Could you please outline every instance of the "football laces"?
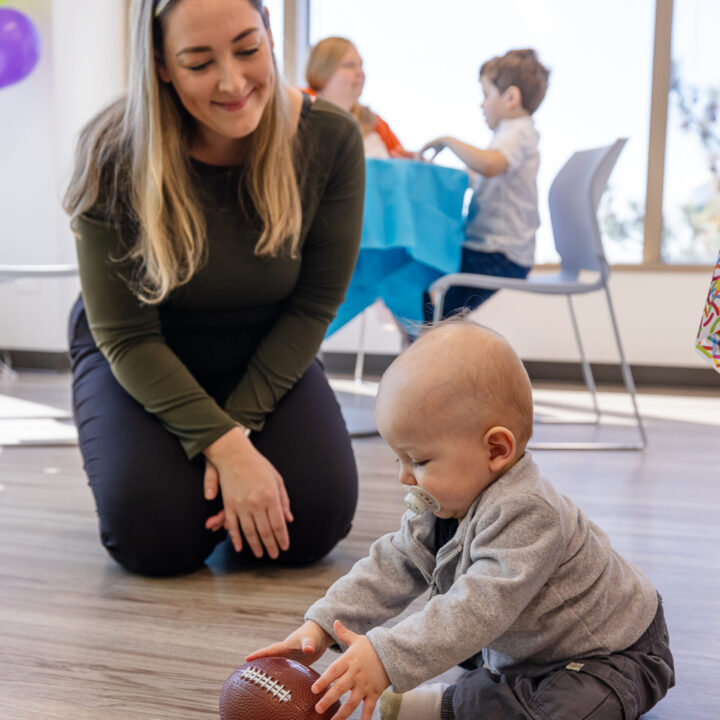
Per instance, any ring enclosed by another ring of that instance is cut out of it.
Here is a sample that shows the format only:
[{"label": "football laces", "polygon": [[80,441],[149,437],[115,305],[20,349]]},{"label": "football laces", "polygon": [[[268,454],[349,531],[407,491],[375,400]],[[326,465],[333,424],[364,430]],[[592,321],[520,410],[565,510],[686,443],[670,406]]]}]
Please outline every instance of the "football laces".
[{"label": "football laces", "polygon": [[290,690],[285,689],[284,685],[279,683],[270,676],[254,667],[248,667],[241,673],[240,678],[253,683],[264,689],[276,699],[279,703],[290,702],[292,695]]}]

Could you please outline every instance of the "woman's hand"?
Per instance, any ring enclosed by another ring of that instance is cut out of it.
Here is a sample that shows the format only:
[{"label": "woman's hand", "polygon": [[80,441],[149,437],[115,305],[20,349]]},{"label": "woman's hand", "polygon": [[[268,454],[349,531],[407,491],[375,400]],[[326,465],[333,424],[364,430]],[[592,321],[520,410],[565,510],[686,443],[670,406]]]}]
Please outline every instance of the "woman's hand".
[{"label": "woman's hand", "polygon": [[222,490],[224,510],[206,521],[207,529],[216,530],[224,526],[228,531],[235,550],[239,552],[243,546],[243,536],[256,557],[263,556],[263,546],[271,558],[277,558],[280,550],[287,550],[289,546],[287,523],[293,520],[288,497],[282,478],[270,462],[256,450],[241,428],[237,427],[229,431],[205,449],[206,467],[204,478],[204,494],[206,499],[211,500],[217,496],[218,488]]},{"label": "woman's hand", "polygon": [[321,657],[334,640],[323,628],[313,621],[306,621],[302,626],[290,634],[282,641],[268,646],[253,652],[246,657],[246,662],[263,657],[282,657],[299,662],[307,666],[311,665]]}]

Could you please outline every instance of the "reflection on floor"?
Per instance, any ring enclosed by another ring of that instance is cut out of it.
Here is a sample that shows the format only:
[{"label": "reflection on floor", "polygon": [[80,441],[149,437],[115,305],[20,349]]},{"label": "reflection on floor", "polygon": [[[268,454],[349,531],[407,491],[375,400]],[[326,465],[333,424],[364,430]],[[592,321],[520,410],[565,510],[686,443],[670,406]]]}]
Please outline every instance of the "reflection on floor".
[{"label": "reflection on floor", "polygon": [[68,412],[51,406],[0,394],[0,446],[19,445],[56,445],[77,444],[77,433]]},{"label": "reflection on floor", "polygon": [[[535,428],[534,440],[543,442],[557,438],[559,432],[563,433],[563,441],[633,441],[637,435],[630,397],[625,391],[602,390],[597,394],[601,417],[596,425],[590,394],[579,388],[535,387],[533,394],[535,405]],[[660,391],[638,393],[638,404],[642,416],[647,423],[656,420],[677,420],[689,424],[720,425],[720,379],[716,395],[704,397],[695,391],[693,395],[669,393],[664,394]],[[359,381],[346,378],[333,378],[331,383],[340,404],[350,433],[356,438],[376,434],[374,419],[374,400],[379,383],[374,380]]]}]

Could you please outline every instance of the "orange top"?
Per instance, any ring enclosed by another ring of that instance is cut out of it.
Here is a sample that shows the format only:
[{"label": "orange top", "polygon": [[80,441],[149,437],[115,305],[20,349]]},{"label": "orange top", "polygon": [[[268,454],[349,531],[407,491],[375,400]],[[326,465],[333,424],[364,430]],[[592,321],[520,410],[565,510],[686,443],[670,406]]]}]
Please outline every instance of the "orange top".
[{"label": "orange top", "polygon": [[[395,157],[412,158],[413,154],[405,150],[400,142],[388,125],[382,118],[375,113],[373,113],[376,120],[373,130],[377,132],[387,149],[390,157]],[[311,96],[317,96],[317,92],[307,86],[300,91]]]},{"label": "orange top", "polygon": [[406,151],[387,123],[376,114],[376,121],[374,129],[378,134],[387,148],[388,152],[391,157],[404,157],[409,158],[413,155]]}]

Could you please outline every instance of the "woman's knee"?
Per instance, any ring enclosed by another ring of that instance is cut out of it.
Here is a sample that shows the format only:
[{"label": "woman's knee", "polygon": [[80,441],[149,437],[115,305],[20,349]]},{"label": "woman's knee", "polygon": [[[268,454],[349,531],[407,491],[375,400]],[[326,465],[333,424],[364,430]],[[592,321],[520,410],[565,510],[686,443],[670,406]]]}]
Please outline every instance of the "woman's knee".
[{"label": "woman's knee", "polygon": [[95,492],[102,544],[116,561],[131,572],[147,575],[168,575],[189,572],[201,566],[216,544],[224,538],[225,531],[211,532],[204,527],[204,520],[220,508],[211,508],[198,492],[198,498],[185,497],[184,502],[165,493],[153,491],[153,477],[146,476],[143,481],[130,488],[126,484],[108,479],[105,490],[101,493]]},{"label": "woman's knee", "polygon": [[165,576],[189,573],[201,567],[218,542],[224,539],[226,533],[221,530],[214,534],[204,528],[199,532],[185,532],[180,535],[168,533],[164,527],[159,526],[151,530],[129,533],[122,528],[113,528],[110,523],[101,522],[100,533],[102,544],[114,560],[128,571],[137,574],[149,576]]},{"label": "woman's knee", "polygon": [[319,483],[315,491],[291,498],[291,509],[296,520],[289,525],[290,541],[290,549],[282,555],[289,562],[300,564],[307,564],[318,561],[328,555],[351,530],[357,502],[357,481],[354,472],[352,476],[334,477],[334,483],[325,484]]},{"label": "woman's knee", "polygon": [[224,533],[213,533],[205,529],[205,520],[221,509],[220,501],[207,502],[202,495],[202,466],[174,454],[170,458],[158,451],[153,459],[136,448],[121,457],[116,453],[107,451],[95,456],[91,464],[86,464],[99,518],[101,541],[113,558],[130,571],[148,575],[163,575],[187,572],[200,566]]},{"label": "woman's knee", "polygon": [[350,532],[352,523],[348,523],[340,533],[334,527],[331,532],[326,532],[321,528],[317,528],[308,533],[291,533],[290,548],[280,556],[281,561],[288,564],[304,565],[314,563],[324,558],[332,552],[340,541]]}]

